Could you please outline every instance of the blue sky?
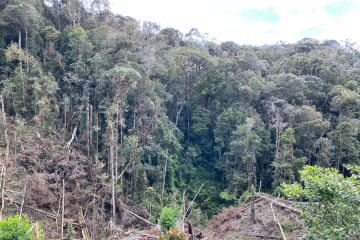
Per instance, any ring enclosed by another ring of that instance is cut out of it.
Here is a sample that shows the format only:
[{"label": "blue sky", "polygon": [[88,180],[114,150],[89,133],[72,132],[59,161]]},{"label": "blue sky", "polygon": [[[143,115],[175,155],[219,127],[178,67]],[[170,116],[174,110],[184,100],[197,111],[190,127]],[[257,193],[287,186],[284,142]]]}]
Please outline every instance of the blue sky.
[{"label": "blue sky", "polygon": [[241,44],[252,44],[256,45],[271,44],[281,41],[292,43],[306,37],[316,38],[320,40],[333,39],[340,41],[348,39],[360,43],[360,31],[358,26],[360,22],[360,0],[244,0],[183,0],[179,1],[163,0],[110,0],[112,11],[127,16],[131,16],[140,21],[150,21],[158,23],[162,27],[174,27],[185,33],[192,28],[196,28],[203,33],[207,33],[218,42],[231,40]]}]

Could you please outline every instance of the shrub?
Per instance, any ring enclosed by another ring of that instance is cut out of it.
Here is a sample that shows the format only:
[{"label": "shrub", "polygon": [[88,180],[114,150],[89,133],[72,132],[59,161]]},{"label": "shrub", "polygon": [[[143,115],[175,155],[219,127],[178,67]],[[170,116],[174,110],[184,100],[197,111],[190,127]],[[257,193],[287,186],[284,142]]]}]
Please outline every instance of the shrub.
[{"label": "shrub", "polygon": [[[6,219],[0,221],[0,240],[33,240],[33,232],[32,230],[33,226],[29,221],[28,217],[27,216],[21,217],[18,215],[14,215],[16,216],[11,216]],[[44,238],[43,237],[43,232],[40,228],[39,231],[40,239]]]},{"label": "shrub", "polygon": [[291,185],[285,184],[282,185],[283,193],[287,196],[294,199],[306,199],[306,203],[301,204],[302,211],[306,226],[309,235],[308,239],[325,239],[329,240],[346,239],[359,239],[360,229],[360,185],[359,181],[360,177],[358,174],[360,167],[354,166],[349,166],[349,170],[353,171],[351,176],[345,178],[337,169],[327,168],[323,168],[315,166],[306,166],[300,173],[302,183],[295,183]]},{"label": "shrub", "polygon": [[182,232],[175,228],[171,228],[170,230],[162,234],[161,233],[160,240],[186,240],[186,235]]},{"label": "shrub", "polygon": [[171,228],[175,227],[176,222],[178,215],[178,209],[173,207],[164,207],[161,212],[159,221],[161,228],[162,231],[166,231],[170,229]]}]

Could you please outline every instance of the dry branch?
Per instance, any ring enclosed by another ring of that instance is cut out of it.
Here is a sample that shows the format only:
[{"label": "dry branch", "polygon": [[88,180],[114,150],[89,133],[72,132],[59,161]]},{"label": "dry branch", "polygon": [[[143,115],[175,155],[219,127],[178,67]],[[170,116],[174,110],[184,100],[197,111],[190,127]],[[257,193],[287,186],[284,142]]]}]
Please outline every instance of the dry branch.
[{"label": "dry branch", "polygon": [[203,188],[204,184],[202,184],[198,190],[195,196],[189,206],[184,214],[183,218],[184,220],[186,216],[194,202],[202,188]]},{"label": "dry branch", "polygon": [[157,224],[151,222],[146,219],[145,219],[142,217],[127,209],[125,204],[124,203],[120,201],[121,206],[124,211],[137,218],[152,226],[157,226]]},{"label": "dry branch", "polygon": [[[23,207],[37,212],[43,214],[47,217],[54,220],[58,219],[56,214],[45,211],[31,206],[28,206],[24,204],[24,206]],[[64,222],[68,222],[72,224],[74,227],[79,228],[80,228],[80,224],[76,222],[72,219],[68,219],[64,218]],[[18,202],[7,197],[5,197],[5,199],[10,200],[13,204],[18,205],[22,204]]]},{"label": "dry branch", "polygon": [[25,200],[25,198],[27,187],[27,183],[25,183],[25,184],[22,197],[21,205],[20,210],[20,215],[19,213],[20,217],[22,216],[23,208]]},{"label": "dry branch", "polygon": [[281,225],[279,221],[277,220],[273,206],[273,202],[271,202],[270,205],[272,212],[274,221],[277,223],[281,232],[283,240],[286,240],[286,238]]},{"label": "dry branch", "polygon": [[125,208],[123,208],[124,210],[125,211],[132,215],[133,216],[141,220],[150,225],[155,226],[157,225],[145,219],[129,210]]},{"label": "dry branch", "polygon": [[116,182],[118,182],[122,177],[128,169],[130,166],[136,159],[135,157],[131,157],[129,161],[122,171],[118,176],[116,179]]},{"label": "dry branch", "polygon": [[86,221],[82,210],[81,207],[78,206],[78,213],[79,221],[81,228],[82,236],[83,240],[87,240],[90,239],[89,236],[89,231],[87,227],[86,226]]},{"label": "dry branch", "polygon": [[70,147],[71,143],[72,143],[76,136],[77,126],[76,126],[73,131],[71,139],[67,142],[68,147]]}]

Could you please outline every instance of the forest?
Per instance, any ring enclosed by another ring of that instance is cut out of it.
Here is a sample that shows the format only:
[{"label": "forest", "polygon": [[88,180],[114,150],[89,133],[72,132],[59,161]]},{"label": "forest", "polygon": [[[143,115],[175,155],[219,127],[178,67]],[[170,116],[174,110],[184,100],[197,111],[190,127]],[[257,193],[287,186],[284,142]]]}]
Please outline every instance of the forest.
[{"label": "forest", "polygon": [[[347,215],[340,228],[328,226],[335,218],[328,219],[326,232],[307,228],[308,232],[320,237],[311,239],[339,239],[328,236],[343,236],[346,240],[359,238],[360,189],[358,173],[360,161],[360,52],[351,41],[303,39],[293,44],[282,42],[272,45],[257,46],[241,45],[231,41],[216,43],[194,28],[185,34],[173,28],[162,28],[154,22],[140,22],[132,18],[111,13],[108,0],[0,0],[0,108],[1,218],[19,214],[28,216],[32,222],[39,222],[47,239],[75,239],[87,235],[81,239],[105,239],[128,227],[142,227],[145,223],[141,219],[129,217],[128,213],[135,214],[153,224],[177,210],[183,219],[190,219],[195,226],[206,228],[210,219],[226,208],[246,202],[257,192],[293,197],[304,189],[302,199],[319,202],[331,196],[328,207]],[[310,226],[308,220],[317,221],[305,213],[305,226]],[[318,195],[308,193],[319,187]],[[319,205],[314,205],[309,214],[317,210]]]}]

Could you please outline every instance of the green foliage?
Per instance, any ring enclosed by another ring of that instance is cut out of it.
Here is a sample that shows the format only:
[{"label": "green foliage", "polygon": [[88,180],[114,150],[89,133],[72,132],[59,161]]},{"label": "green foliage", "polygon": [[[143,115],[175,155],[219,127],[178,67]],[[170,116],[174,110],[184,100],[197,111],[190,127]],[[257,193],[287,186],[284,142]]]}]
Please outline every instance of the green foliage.
[{"label": "green foliage", "polygon": [[32,5],[25,3],[20,3],[16,4],[9,4],[2,12],[0,16],[1,19],[7,24],[11,25],[17,30],[27,31],[30,30],[36,30],[38,27],[40,23],[40,18],[41,18],[37,10]]},{"label": "green foliage", "polygon": [[[37,172],[39,176],[50,176],[49,192],[57,196],[58,179],[65,178],[66,182],[76,181],[81,186],[74,189],[77,184],[70,184],[65,188],[70,199],[80,191],[88,208],[86,216],[100,221],[99,229],[106,229],[104,219],[108,219],[108,204],[112,195],[143,205],[148,211],[153,222],[159,219],[163,205],[181,205],[183,191],[188,202],[195,196],[196,190],[203,182],[204,187],[195,200],[192,211],[187,217],[199,223],[206,217],[210,218],[224,208],[252,197],[254,189],[261,185],[261,192],[277,191],[280,184],[299,180],[298,170],[306,164],[333,167],[348,173],[343,166],[360,163],[360,140],[359,52],[350,42],[343,46],[335,41],[320,42],[312,39],[305,39],[294,44],[280,44],[264,46],[242,46],[230,41],[219,44],[211,41],[195,30],[185,36],[173,28],[160,29],[155,23],[145,23],[142,27],[136,19],[116,15],[108,11],[108,0],[84,1],[34,0],[2,0],[0,5],[0,93],[3,97],[11,146],[9,159],[17,166],[9,176],[10,184],[19,177]],[[302,185],[293,185],[286,194],[294,197],[302,192]],[[111,182],[115,188],[108,186],[112,166],[121,177]],[[13,186],[14,198],[19,199],[23,187]],[[70,140],[77,127],[68,157],[65,143]],[[0,142],[5,142],[3,131],[6,126],[1,120]],[[93,238],[107,238],[106,230],[99,230],[101,234]],[[46,208],[57,209],[56,203],[47,203]],[[174,216],[167,212],[169,227]],[[93,196],[101,196],[103,204]],[[111,167],[110,154],[115,162]],[[79,230],[68,227],[69,232]]]},{"label": "green foliage", "polygon": [[290,128],[286,128],[288,129],[284,130],[280,137],[280,145],[279,154],[272,164],[275,169],[275,179],[273,184],[275,188],[283,182],[293,183],[297,178],[297,174],[298,170],[302,168],[306,162],[307,158],[305,157],[298,157],[294,156],[294,145],[296,142],[294,129]]},{"label": "green foliage", "polygon": [[232,201],[236,199],[235,195],[231,193],[228,192],[228,191],[224,191],[219,194],[221,195],[219,195],[222,200],[227,201]]},{"label": "green foliage", "polygon": [[254,189],[250,190],[248,190],[242,193],[237,202],[237,204],[242,205],[240,204],[244,204],[248,202],[250,202],[248,201],[254,197],[254,191],[253,191]]},{"label": "green foliage", "polygon": [[59,39],[61,32],[56,29],[52,26],[46,26],[41,30],[41,34],[46,42],[53,42]]},{"label": "green foliage", "polygon": [[210,111],[206,109],[199,107],[198,107],[194,109],[192,116],[193,123],[192,128],[194,133],[199,137],[207,136],[205,135],[208,134],[209,130],[210,120]]},{"label": "green foliage", "polygon": [[238,104],[234,104],[234,105],[223,111],[217,118],[216,128],[214,130],[215,137],[215,141],[221,148],[225,148],[224,150],[229,150],[225,147],[227,147],[228,149],[232,131],[234,130],[236,126],[244,121],[245,121],[245,117],[246,115],[244,109]]},{"label": "green foliage", "polygon": [[[359,213],[360,215],[360,185],[356,174],[346,178],[335,169],[329,168],[323,168],[315,166],[306,166],[300,172],[302,184],[296,183],[290,185],[282,184],[283,192],[288,197],[307,200],[301,206],[306,227],[310,236],[316,239],[352,239],[359,234],[360,224]],[[359,167],[354,167],[355,170]]]},{"label": "green foliage", "polygon": [[86,67],[85,66],[85,62],[90,58],[93,47],[93,44],[89,41],[87,32],[82,26],[76,26],[72,28],[68,27],[64,30],[63,34],[64,48],[64,53],[66,61],[67,66],[74,70],[74,71],[78,73],[85,74]]},{"label": "green foliage", "polygon": [[[21,217],[18,215],[14,215],[16,216],[12,216],[0,221],[0,239],[3,240],[33,240],[33,224],[30,223],[28,218],[27,216]],[[38,227],[39,229],[40,239],[43,239],[44,232],[43,231],[40,227]]]},{"label": "green foliage", "polygon": [[109,76],[113,76],[121,78],[119,79],[125,78],[125,79],[129,78],[133,80],[137,80],[141,78],[141,77],[140,73],[139,73],[135,70],[131,68],[124,67],[118,66],[108,72]]},{"label": "green foliage", "polygon": [[150,217],[149,217],[151,221],[156,222],[156,220],[160,215],[162,209],[160,204],[158,203],[161,202],[161,193],[157,192],[155,188],[151,187],[147,187],[144,193],[142,200],[143,205],[146,207],[150,215]]},{"label": "green foliage", "polygon": [[179,215],[179,209],[175,207],[171,207],[167,206],[162,209],[159,220],[159,223],[161,227],[162,231],[166,231],[170,229],[175,227],[177,219]]},{"label": "green foliage", "polygon": [[329,134],[329,138],[331,139],[335,146],[335,162],[336,162],[335,166],[338,167],[342,164],[358,164],[360,159],[360,144],[357,138],[359,131],[360,123],[358,119],[350,118],[342,117],[344,118],[339,119],[338,124]]},{"label": "green foliage", "polygon": [[359,111],[360,103],[360,99],[359,94],[355,91],[350,90],[345,88],[342,86],[334,86],[331,92],[332,98],[330,105],[331,106],[331,110],[339,113],[340,115],[345,114],[349,116],[351,116],[355,113]]},{"label": "green foliage", "polygon": [[211,64],[215,65],[219,64],[218,63],[217,59],[205,52],[200,49],[196,48],[189,48],[183,47],[185,48],[180,48],[173,50],[173,52],[174,56],[180,59],[185,59],[189,60],[194,59],[201,60],[205,60]]},{"label": "green foliage", "polygon": [[282,227],[284,232],[285,232],[285,234],[288,232],[292,232],[296,230],[302,230],[303,228],[302,224],[298,222],[294,221],[292,221],[285,223],[281,224]]}]

